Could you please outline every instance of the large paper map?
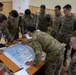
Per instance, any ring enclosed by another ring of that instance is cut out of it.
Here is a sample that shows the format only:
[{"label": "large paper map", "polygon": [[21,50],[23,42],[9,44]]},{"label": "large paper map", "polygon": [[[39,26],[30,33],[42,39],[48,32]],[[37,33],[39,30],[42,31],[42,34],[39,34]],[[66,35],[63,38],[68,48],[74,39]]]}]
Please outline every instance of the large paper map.
[{"label": "large paper map", "polygon": [[8,47],[4,49],[4,51],[5,49],[4,54],[17,65],[21,68],[25,63],[26,62],[30,60],[34,60],[35,58],[35,54],[32,48],[27,45],[25,45],[18,43],[20,44],[16,44],[12,46]]}]

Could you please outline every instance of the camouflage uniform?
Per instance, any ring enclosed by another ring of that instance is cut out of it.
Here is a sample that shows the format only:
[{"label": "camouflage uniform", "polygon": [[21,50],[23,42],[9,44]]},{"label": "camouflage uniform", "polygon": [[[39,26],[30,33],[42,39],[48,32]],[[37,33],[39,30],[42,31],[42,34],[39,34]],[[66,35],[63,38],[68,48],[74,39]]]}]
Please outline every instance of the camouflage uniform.
[{"label": "camouflage uniform", "polygon": [[14,20],[9,17],[7,23],[7,27],[10,33],[13,37],[14,39],[13,40],[20,38],[19,37],[19,18],[18,16],[16,20]]},{"label": "camouflage uniform", "polygon": [[66,49],[64,55],[64,63],[62,64],[66,65],[67,53],[69,49],[70,48],[69,43],[70,34],[75,30],[76,30],[76,18],[72,13],[70,17],[68,17],[64,15],[61,17],[60,22],[59,32],[58,36],[58,40],[63,43],[66,43],[67,44]]},{"label": "camouflage uniform", "polygon": [[32,16],[29,16],[25,15],[21,16],[21,23],[20,23],[22,34],[24,34],[28,31],[26,29],[28,25],[29,27],[30,25],[35,26],[35,16],[32,12],[31,15]]},{"label": "camouflage uniform", "polygon": [[0,75],[14,75],[10,70],[10,69],[5,66],[7,65],[4,65],[1,61],[0,64]]},{"label": "camouflage uniform", "polygon": [[67,17],[64,15],[61,17],[60,22],[59,34],[58,38],[59,36],[59,41],[63,43],[64,41],[64,43],[68,43],[70,34],[76,29],[76,18],[73,14],[69,17]]},{"label": "camouflage uniform", "polygon": [[51,15],[47,12],[46,12],[43,14],[40,13],[40,11],[37,11],[36,16],[37,27],[38,26],[37,28],[42,31],[45,32],[47,32],[47,27],[52,25],[52,19]]},{"label": "camouflage uniform", "polygon": [[34,50],[36,54],[35,59],[33,63],[35,64],[39,64],[42,57],[42,50],[46,53],[45,64],[46,68],[45,69],[45,75],[60,75],[60,70],[62,65],[64,50],[65,50],[64,45],[63,43],[63,45],[58,42],[58,41],[48,34],[43,32],[37,31],[35,31],[32,39],[26,41],[28,42],[25,43],[32,42],[32,47]]},{"label": "camouflage uniform", "polygon": [[71,75],[76,75],[76,52],[75,52],[70,63],[68,70],[68,74]]},{"label": "camouflage uniform", "polygon": [[12,37],[8,30],[9,29],[5,26],[7,25],[3,25],[1,26],[0,27],[0,39],[2,36],[2,34],[5,38],[6,39],[9,41],[12,41]]},{"label": "camouflage uniform", "polygon": [[53,19],[52,30],[51,35],[55,38],[57,39],[58,31],[60,23],[60,16],[61,18],[62,14],[57,15],[55,14],[53,15]]}]

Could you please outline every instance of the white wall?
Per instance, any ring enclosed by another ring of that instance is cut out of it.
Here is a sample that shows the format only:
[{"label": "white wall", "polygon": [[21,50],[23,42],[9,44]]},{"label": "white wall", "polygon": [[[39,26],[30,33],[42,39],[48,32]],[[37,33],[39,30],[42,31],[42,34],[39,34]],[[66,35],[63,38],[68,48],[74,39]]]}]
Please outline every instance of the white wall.
[{"label": "white wall", "polygon": [[55,9],[53,8],[57,5],[61,5],[61,7],[62,7],[67,4],[71,4],[72,6],[72,12],[75,13],[76,13],[76,0],[30,0],[30,5],[33,6],[38,6],[38,8],[41,4],[45,4],[47,8],[51,9]]},{"label": "white wall", "polygon": [[24,13],[25,9],[29,8],[29,0],[12,0],[13,5],[13,9],[18,11],[20,13]]},{"label": "white wall", "polygon": [[[35,6],[39,7],[41,4],[45,4],[47,8],[51,9],[55,9],[53,8],[57,5],[61,5],[61,7],[62,7],[67,4],[71,4],[72,6],[72,12],[75,13],[76,13],[76,0],[31,0],[29,1],[31,6]],[[13,0],[0,0],[0,2],[8,2]],[[18,1],[20,0],[16,0]]]},{"label": "white wall", "polygon": [[29,8],[29,0],[20,0],[20,9],[21,7],[20,12],[24,13],[25,9]]},{"label": "white wall", "polygon": [[11,2],[13,0],[0,0],[0,2]]}]

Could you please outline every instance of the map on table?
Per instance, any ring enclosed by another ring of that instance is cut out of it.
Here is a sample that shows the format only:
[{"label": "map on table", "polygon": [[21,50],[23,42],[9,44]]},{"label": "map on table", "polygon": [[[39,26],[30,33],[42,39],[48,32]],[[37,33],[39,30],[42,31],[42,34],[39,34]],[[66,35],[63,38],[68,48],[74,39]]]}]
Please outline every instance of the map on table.
[{"label": "map on table", "polygon": [[20,43],[19,43],[17,44],[16,44],[12,46],[4,48],[4,54],[18,66],[21,68],[25,63],[26,62],[32,60],[36,59],[35,58],[35,54],[32,48],[27,45],[24,45]]}]

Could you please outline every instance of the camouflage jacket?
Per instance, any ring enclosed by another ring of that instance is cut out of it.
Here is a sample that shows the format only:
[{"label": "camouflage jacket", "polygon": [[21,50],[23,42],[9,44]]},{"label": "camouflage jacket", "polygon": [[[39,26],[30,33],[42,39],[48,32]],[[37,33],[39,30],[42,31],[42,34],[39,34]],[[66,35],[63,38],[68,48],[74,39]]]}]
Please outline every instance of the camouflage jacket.
[{"label": "camouflage jacket", "polygon": [[31,16],[29,16],[25,15],[21,16],[21,23],[20,23],[22,34],[24,34],[28,31],[26,31],[26,27],[32,25],[30,26],[35,26],[35,16],[32,12]]},{"label": "camouflage jacket", "polygon": [[18,16],[16,20],[12,20],[9,16],[7,23],[7,27],[10,33],[14,38],[16,34],[17,35],[19,32],[19,18]]},{"label": "camouflage jacket", "polygon": [[76,18],[73,14],[69,17],[67,17],[64,15],[61,17],[60,22],[59,32],[59,36],[58,36],[60,40],[59,41],[61,42],[68,43],[70,34],[75,30],[76,30]]},{"label": "camouflage jacket", "polygon": [[37,11],[36,16],[36,21],[38,25],[38,29],[44,32],[47,32],[47,27],[52,25],[52,19],[51,15],[47,12],[46,12],[43,14],[40,13],[40,11]]},{"label": "camouflage jacket", "polygon": [[52,29],[57,32],[58,32],[59,27],[60,23],[60,19],[62,15],[63,14],[58,15],[58,16],[54,14],[53,17],[52,21],[53,19]]},{"label": "camouflage jacket", "polygon": [[53,19],[53,21],[51,34],[53,37],[57,39],[58,33],[60,22],[60,18],[62,15],[63,14],[57,15],[54,14],[53,17],[52,21]]},{"label": "camouflage jacket", "polygon": [[76,75],[76,51],[75,54],[73,56],[69,66],[68,71],[69,75]]},{"label": "camouflage jacket", "polygon": [[55,60],[59,59],[57,58],[62,51],[63,53],[64,46],[59,43],[58,41],[48,34],[40,31],[35,31],[33,36],[32,39],[26,41],[28,42],[26,43],[31,42],[32,42],[32,47],[34,50],[36,54],[36,56],[34,61],[37,65],[39,63],[42,57],[42,51],[43,51],[47,54],[46,57],[46,61],[45,59],[46,62],[50,60]]},{"label": "camouflage jacket", "polygon": [[6,38],[5,39],[9,40],[7,41],[12,41],[12,37],[10,33],[9,32],[8,27],[7,29],[6,25],[2,25],[1,27],[0,25],[0,37],[1,39],[2,35]]}]

